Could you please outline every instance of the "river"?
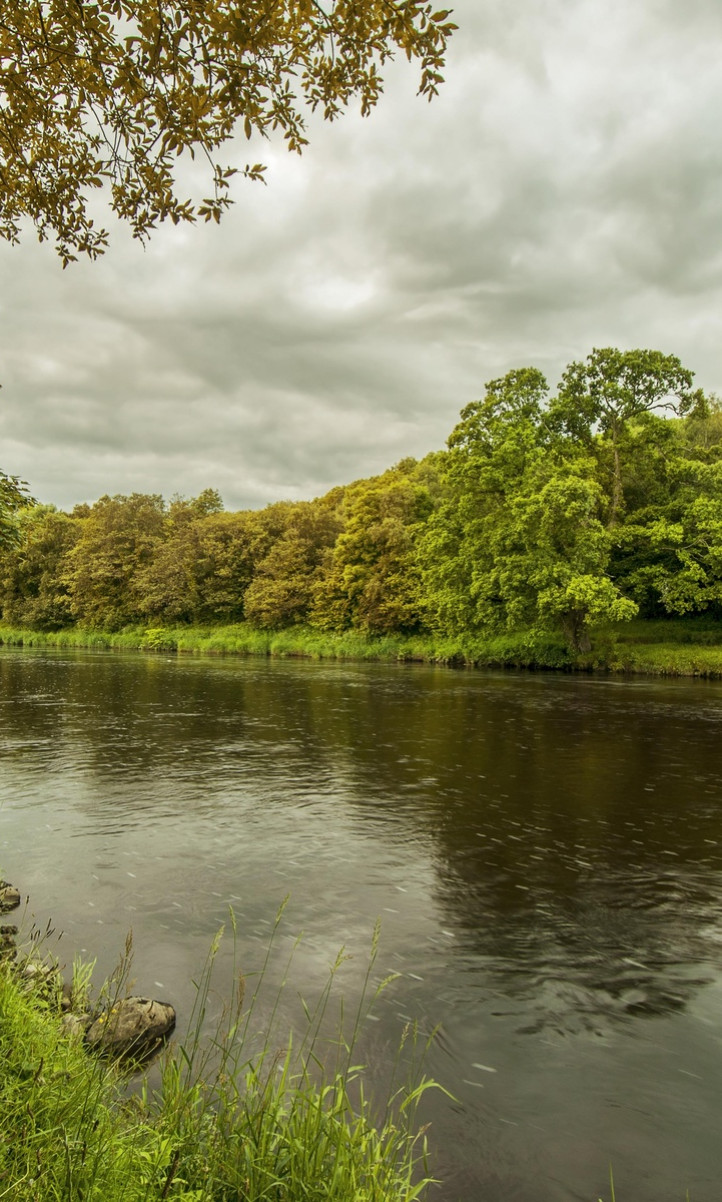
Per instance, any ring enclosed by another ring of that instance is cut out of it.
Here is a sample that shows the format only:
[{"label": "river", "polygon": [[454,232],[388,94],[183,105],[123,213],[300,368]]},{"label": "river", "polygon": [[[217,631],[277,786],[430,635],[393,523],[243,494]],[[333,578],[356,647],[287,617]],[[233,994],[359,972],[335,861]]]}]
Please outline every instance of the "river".
[{"label": "river", "polygon": [[[592,1202],[607,1197],[610,1161],[619,1202],[719,1199],[719,1103],[722,1081],[722,684],[392,666],[0,649],[0,866],[30,900],[25,922],[62,930],[59,955],[98,957],[98,976],[110,971],[132,927],[137,991],[173,1001],[184,1020],[209,943],[233,906],[238,926],[238,953],[247,972],[260,967],[279,903],[289,898],[275,944],[281,960],[302,932],[289,974],[290,995],[317,996],[339,948],[347,950],[338,985],[351,1009],[362,986],[375,920],[381,919],[380,948],[373,975],[400,974],[375,1005],[364,1044],[372,1078],[381,1081],[405,1023],[415,1019],[423,1032],[439,1027],[425,1067],[452,1095],[427,1095],[424,1112],[440,1184],[428,1195],[433,1202]],[[221,951],[219,995],[230,952]]]}]

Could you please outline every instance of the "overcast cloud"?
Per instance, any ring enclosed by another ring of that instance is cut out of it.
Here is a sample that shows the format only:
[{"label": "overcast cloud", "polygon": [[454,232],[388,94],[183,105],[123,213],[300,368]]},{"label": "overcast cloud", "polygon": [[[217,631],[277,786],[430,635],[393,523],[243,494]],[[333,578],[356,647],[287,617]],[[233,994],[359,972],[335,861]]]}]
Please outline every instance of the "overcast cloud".
[{"label": "overcast cloud", "polygon": [[[310,146],[301,160],[267,144],[256,155],[268,163],[268,187],[237,182],[234,207],[219,228],[161,229],[145,251],[112,222],[110,250],[101,262],[61,268],[52,248],[27,237],[21,248],[0,247],[1,345],[0,466],[27,479],[37,497],[64,507],[108,493],[139,491],[192,494],[214,485],[233,508],[313,495],[443,445],[462,406],[482,394],[484,382],[515,367],[536,364],[555,384],[565,364],[598,346],[651,347],[678,355],[704,388],[721,391],[722,231],[722,71],[722,6],[718,0],[517,0],[513,12],[499,0],[458,0],[458,23],[441,96],[429,106],[415,97],[416,76],[404,61],[393,67],[380,107],[365,121],[352,114],[332,126],[313,123]],[[241,165],[250,158],[246,142],[237,151]]]}]

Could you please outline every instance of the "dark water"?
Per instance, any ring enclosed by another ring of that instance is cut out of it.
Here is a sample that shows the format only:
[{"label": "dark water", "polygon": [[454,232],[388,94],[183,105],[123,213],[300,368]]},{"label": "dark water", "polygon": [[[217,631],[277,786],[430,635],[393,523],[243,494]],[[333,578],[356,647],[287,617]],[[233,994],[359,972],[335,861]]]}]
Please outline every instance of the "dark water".
[{"label": "dark water", "polygon": [[429,1100],[430,1138],[444,1184],[431,1195],[439,1202],[593,1202],[607,1190],[610,1160],[620,1202],[664,1202],[691,1194],[692,1202],[720,1199],[720,1095],[722,1091],[722,685],[698,682],[632,681],[405,668],[27,652],[0,650],[0,859],[5,875],[28,894],[38,924],[51,916],[64,933],[60,946],[68,958],[80,948],[107,973],[133,927],[137,989],[173,1000],[184,1013],[212,934],[235,907],[242,962],[250,970],[259,965],[279,901],[291,894],[277,946],[282,953],[304,931],[291,973],[292,990],[315,996],[341,944],[351,953],[339,976],[349,1004],[361,988],[374,921],[383,919],[378,971],[403,974],[377,1005],[366,1045],[374,1076],[383,1079],[388,1053],[409,1017],[440,1029],[427,1069],[456,1096]]}]

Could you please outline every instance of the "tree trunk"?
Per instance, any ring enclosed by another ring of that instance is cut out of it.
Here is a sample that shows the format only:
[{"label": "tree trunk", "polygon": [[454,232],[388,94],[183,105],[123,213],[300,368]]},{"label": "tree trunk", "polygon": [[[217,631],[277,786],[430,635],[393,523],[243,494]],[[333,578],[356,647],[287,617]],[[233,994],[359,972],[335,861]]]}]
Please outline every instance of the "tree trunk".
[{"label": "tree trunk", "polygon": [[588,654],[591,649],[591,642],[588,624],[584,622],[585,614],[583,610],[570,610],[562,619],[562,629],[572,651],[576,654]]},{"label": "tree trunk", "polygon": [[623,488],[621,474],[621,464],[618,440],[618,430],[615,422],[612,427],[613,469],[612,502],[608,526],[609,530],[617,526],[623,503]]}]

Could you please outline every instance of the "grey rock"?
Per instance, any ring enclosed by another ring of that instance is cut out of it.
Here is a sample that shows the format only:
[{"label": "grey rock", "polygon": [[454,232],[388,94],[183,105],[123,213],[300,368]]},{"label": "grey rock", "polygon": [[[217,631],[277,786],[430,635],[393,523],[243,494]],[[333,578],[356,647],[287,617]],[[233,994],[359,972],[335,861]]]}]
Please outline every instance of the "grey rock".
[{"label": "grey rock", "polygon": [[20,979],[21,985],[25,992],[36,992],[41,994],[45,997],[51,997],[56,994],[62,981],[56,963],[47,961],[34,956],[29,956],[17,963],[16,970]]},{"label": "grey rock", "polygon": [[61,1025],[64,1032],[69,1038],[76,1039],[84,1037],[92,1021],[92,1016],[88,1014],[65,1013],[61,1020]]},{"label": "grey rock", "polygon": [[91,1048],[112,1058],[140,1061],[146,1060],[157,1052],[174,1029],[176,1019],[175,1010],[170,1004],[141,997],[129,997],[119,1001],[93,1021],[86,1034],[86,1041]]},{"label": "grey rock", "polygon": [[21,976],[30,981],[34,981],[38,980],[43,981],[47,980],[58,973],[55,965],[46,962],[35,958],[27,958],[18,967]]},{"label": "grey rock", "polygon": [[6,882],[0,882],[0,913],[6,913],[18,907],[21,901],[21,896],[18,890],[13,886]]}]

